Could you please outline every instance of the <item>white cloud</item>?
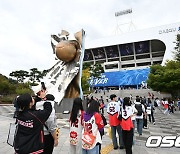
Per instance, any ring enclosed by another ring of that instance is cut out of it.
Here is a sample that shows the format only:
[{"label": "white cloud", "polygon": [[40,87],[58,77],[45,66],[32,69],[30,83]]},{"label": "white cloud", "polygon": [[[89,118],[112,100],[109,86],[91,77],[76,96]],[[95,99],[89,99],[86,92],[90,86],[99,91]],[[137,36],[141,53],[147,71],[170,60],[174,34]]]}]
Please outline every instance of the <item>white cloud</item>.
[{"label": "white cloud", "polygon": [[[104,37],[109,35],[113,35],[117,22],[122,23],[131,17],[135,25],[139,29],[146,28],[175,22],[179,22],[179,18],[180,14],[179,9],[180,0],[135,0],[83,0],[55,0],[51,1],[47,0],[15,0],[17,1],[9,0],[0,0],[0,16],[1,20],[0,27],[0,73],[7,75],[11,72],[19,69],[28,70],[36,66],[40,70],[51,68],[50,67],[55,63],[50,44],[50,35],[59,33],[63,29],[67,30],[74,33],[82,28],[86,31],[87,37],[87,41],[92,39]],[[116,11],[124,10],[125,9],[132,8],[134,14],[127,16],[123,16],[116,19],[114,15]]]}]

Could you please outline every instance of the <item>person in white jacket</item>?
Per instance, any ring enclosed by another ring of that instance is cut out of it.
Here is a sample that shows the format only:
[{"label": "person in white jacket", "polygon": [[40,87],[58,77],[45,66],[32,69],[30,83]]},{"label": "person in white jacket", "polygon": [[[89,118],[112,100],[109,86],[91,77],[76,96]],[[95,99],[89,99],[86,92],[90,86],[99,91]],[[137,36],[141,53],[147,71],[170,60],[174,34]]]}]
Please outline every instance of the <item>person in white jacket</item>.
[{"label": "person in white jacket", "polygon": [[56,133],[57,125],[55,111],[54,106],[54,102],[55,104],[54,99],[55,99],[53,95],[49,94],[47,94],[43,100],[36,102],[36,110],[43,110],[43,105],[47,99],[49,103],[50,102],[52,106],[52,111],[49,117],[45,123],[44,130],[44,141],[45,143],[44,154],[52,154],[54,146],[57,146],[58,144],[58,138]]}]

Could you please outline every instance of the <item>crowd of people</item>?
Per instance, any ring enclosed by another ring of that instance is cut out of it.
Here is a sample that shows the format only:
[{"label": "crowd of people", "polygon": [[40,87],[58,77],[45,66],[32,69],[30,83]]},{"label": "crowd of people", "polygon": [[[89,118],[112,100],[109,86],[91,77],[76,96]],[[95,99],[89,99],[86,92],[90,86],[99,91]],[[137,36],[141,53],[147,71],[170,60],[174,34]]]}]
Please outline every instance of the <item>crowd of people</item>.
[{"label": "crowd of people", "polygon": [[[157,98],[149,98],[136,96],[135,100],[132,100],[132,96],[123,98],[118,97],[114,94],[112,94],[106,98],[106,104],[102,95],[99,99],[92,96],[90,99],[86,97],[87,103],[86,109],[83,109],[83,103],[81,98],[74,98],[73,104],[69,119],[69,136],[70,154],[100,154],[101,150],[102,138],[104,134],[104,126],[108,123],[111,129],[112,141],[114,150],[121,149],[125,149],[126,154],[132,154],[132,147],[135,141],[134,136],[135,130],[141,137],[143,130],[148,128],[148,118],[150,123],[155,124],[154,112],[156,107],[160,107],[162,105],[165,109],[164,114],[169,114],[174,112],[174,102],[171,100],[162,99],[161,101]],[[58,145],[58,131],[54,106],[54,96],[50,94],[46,94],[46,90],[42,89],[36,92],[35,98],[28,94],[24,94],[17,97],[14,102],[16,109],[15,116],[18,127],[14,141],[15,154],[24,154],[35,153],[52,154],[54,147]],[[105,108],[107,108],[108,117],[105,117]],[[178,106],[180,111],[180,99],[178,99]],[[119,141],[117,141],[116,133],[118,133],[118,137]]]}]

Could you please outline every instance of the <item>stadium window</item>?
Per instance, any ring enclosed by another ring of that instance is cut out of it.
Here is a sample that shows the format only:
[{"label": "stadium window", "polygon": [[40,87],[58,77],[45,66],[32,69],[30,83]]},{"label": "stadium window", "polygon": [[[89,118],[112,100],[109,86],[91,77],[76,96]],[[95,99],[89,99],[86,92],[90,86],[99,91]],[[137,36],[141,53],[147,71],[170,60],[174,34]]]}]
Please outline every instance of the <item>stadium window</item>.
[{"label": "stadium window", "polygon": [[152,57],[163,57],[165,53],[166,52],[162,51],[160,52],[152,53]]},{"label": "stadium window", "polygon": [[107,62],[115,61],[119,61],[119,58],[112,58],[107,60],[109,61]]},{"label": "stadium window", "polygon": [[135,64],[125,64],[127,65],[122,65],[122,68],[135,67]]},{"label": "stadium window", "polygon": [[144,41],[140,42],[136,42],[135,45],[135,52],[136,54],[140,54],[149,53],[149,41]]},{"label": "stadium window", "polygon": [[107,60],[103,59],[105,60],[96,60],[96,62],[101,63],[103,63]]},{"label": "stadium window", "polygon": [[103,48],[94,48],[96,49],[92,49],[92,51],[94,55],[95,59],[105,59],[106,58],[105,53]]},{"label": "stadium window", "polygon": [[151,40],[151,51],[154,52],[161,51],[165,51],[166,50],[166,46],[165,45],[162,41],[158,40]]},{"label": "stadium window", "polygon": [[137,63],[137,66],[147,66],[151,65],[151,62],[146,62],[142,63]]},{"label": "stadium window", "polygon": [[105,64],[105,69],[118,69],[118,64],[107,64],[106,66]]},{"label": "stadium window", "polygon": [[133,52],[133,44],[131,43],[127,43],[129,44],[125,44],[119,45],[120,49],[121,56],[126,56],[135,54]]},{"label": "stadium window", "polygon": [[134,60],[134,56],[130,56],[126,57],[121,57],[121,61],[123,61]]},{"label": "stadium window", "polygon": [[161,61],[153,61],[153,64],[161,64],[163,62]]},{"label": "stadium window", "polygon": [[119,57],[119,53],[118,50],[117,45],[113,45],[115,46],[111,46],[105,47],[106,53],[108,58],[110,58]]},{"label": "stadium window", "polygon": [[144,55],[138,55],[137,54],[136,59],[143,59],[150,58],[150,54],[146,54]]},{"label": "stadium window", "polygon": [[86,51],[85,49],[84,57],[84,61],[88,61],[93,60],[93,56],[90,50],[91,49],[87,49]]}]

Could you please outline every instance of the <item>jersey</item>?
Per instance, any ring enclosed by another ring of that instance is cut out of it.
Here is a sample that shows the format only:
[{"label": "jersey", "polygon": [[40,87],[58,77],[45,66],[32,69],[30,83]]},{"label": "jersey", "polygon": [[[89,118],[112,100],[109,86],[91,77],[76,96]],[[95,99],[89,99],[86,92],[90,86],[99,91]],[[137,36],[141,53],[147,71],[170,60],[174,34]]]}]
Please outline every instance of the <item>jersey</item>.
[{"label": "jersey", "polygon": [[107,107],[107,112],[109,115],[109,122],[110,126],[116,126],[120,124],[120,122],[117,117],[118,117],[118,115],[120,108],[120,104],[117,102],[110,102]]},{"label": "jersey", "polygon": [[125,108],[124,110],[122,106],[121,110],[122,108],[122,117],[121,126],[123,130],[125,130],[130,131],[131,129],[132,127],[133,129],[133,124],[131,118],[131,117],[133,114],[133,110],[132,106],[125,106]]},{"label": "jersey", "polygon": [[168,109],[168,101],[164,101],[164,108],[167,109]]},{"label": "jersey", "polygon": [[84,112],[83,111],[79,111],[79,115],[78,113],[77,118],[75,122],[73,124],[70,120],[70,135],[69,133],[70,140],[70,144],[75,145],[79,144],[78,143],[81,139],[82,130],[83,126],[82,128],[83,122],[83,116]]},{"label": "jersey", "polygon": [[96,145],[98,143],[102,144],[102,140],[100,134],[99,129],[104,127],[103,121],[100,114],[96,113],[87,121],[84,121],[84,125],[82,133],[84,133],[85,130],[93,134],[93,136],[95,136],[96,137],[94,142],[92,146],[87,145],[82,139],[82,148],[85,149],[93,149]]}]

